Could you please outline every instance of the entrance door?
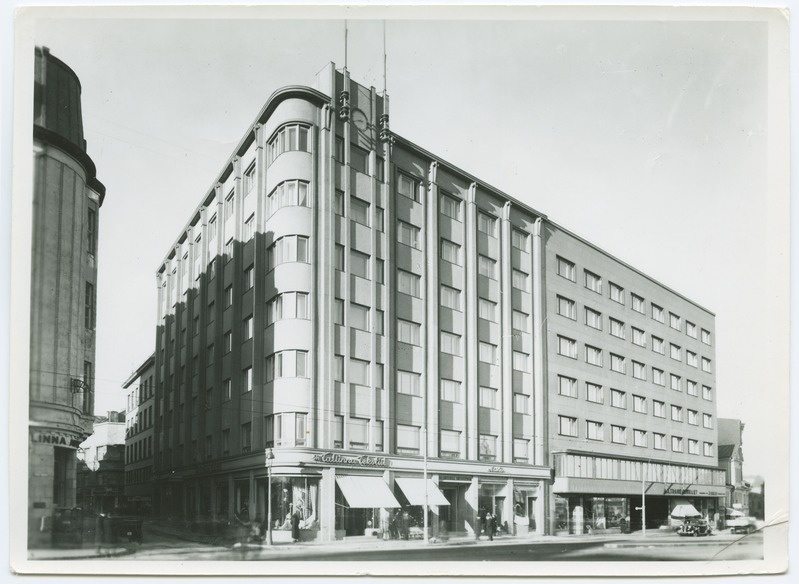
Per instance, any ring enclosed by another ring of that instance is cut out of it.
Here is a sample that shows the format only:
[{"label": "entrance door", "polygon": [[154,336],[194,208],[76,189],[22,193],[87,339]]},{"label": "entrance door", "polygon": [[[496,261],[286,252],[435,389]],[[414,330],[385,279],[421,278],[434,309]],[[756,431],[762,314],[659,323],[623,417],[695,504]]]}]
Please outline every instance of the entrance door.
[{"label": "entrance door", "polygon": [[461,531],[464,529],[459,524],[460,511],[461,509],[459,493],[459,489],[455,487],[453,488],[442,488],[442,493],[450,504],[449,506],[442,505],[438,507],[439,515],[443,526],[450,532]]}]

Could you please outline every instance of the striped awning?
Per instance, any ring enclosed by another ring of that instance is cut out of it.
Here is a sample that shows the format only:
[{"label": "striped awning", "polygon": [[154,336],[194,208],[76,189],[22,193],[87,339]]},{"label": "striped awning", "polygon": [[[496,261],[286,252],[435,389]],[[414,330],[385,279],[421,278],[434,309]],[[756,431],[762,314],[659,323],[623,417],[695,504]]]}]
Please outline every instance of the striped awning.
[{"label": "striped awning", "polygon": [[336,481],[350,508],[397,508],[401,506],[392,493],[382,477],[352,475],[336,477]]}]

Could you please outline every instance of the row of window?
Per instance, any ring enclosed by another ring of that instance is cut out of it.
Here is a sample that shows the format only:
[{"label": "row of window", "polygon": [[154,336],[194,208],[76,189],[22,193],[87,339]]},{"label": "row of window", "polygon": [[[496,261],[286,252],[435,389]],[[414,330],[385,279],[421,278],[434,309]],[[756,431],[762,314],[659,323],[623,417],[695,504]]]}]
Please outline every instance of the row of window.
[{"label": "row of window", "polygon": [[[610,425],[610,442],[618,444],[628,444],[629,437],[627,427],[590,420],[585,420],[585,439],[599,441],[605,441],[605,426]],[[666,434],[639,429],[632,429],[632,445],[646,448],[651,447],[657,450],[667,450]],[[685,439],[681,436],[671,435],[671,451],[680,453],[685,452],[685,446],[687,442],[687,453],[696,455],[700,454],[700,441],[695,439]],[[559,435],[573,437],[579,437],[578,430],[578,418],[562,415],[558,417],[559,423]],[[713,444],[704,441],[702,455],[709,457],[713,457]],[[652,438],[651,445],[649,435],[651,434]]]},{"label": "row of window", "polygon": [[[578,383],[576,379],[559,374],[558,379],[558,394],[569,397],[578,398]],[[605,392],[602,385],[589,382],[585,382],[585,399],[590,402],[601,404],[605,403]],[[627,409],[627,393],[621,390],[610,388],[610,402],[612,407]],[[632,411],[647,414],[647,398],[643,396],[632,394]],[[666,418],[666,405],[663,401],[652,399],[652,413],[655,417]],[[671,420],[683,422],[683,406],[671,405]],[[688,416],[687,420],[689,424],[698,425],[699,421],[699,411],[687,408]],[[713,428],[712,414],[702,413],[702,425],[706,428]],[[710,388],[705,386],[707,392],[706,399],[711,399]]]},{"label": "row of window", "polygon": [[152,465],[140,468],[125,471],[125,484],[128,485],[132,484],[149,483],[152,479]]},{"label": "row of window", "polygon": [[[685,320],[673,312],[669,312],[669,326],[675,330],[683,332],[683,319],[685,325],[684,331],[687,336],[695,339],[699,337],[704,344],[711,345],[711,332],[703,328],[700,330],[695,323]],[[575,263],[557,255],[557,274],[571,281],[576,283],[576,268]],[[584,268],[584,284],[585,288],[602,295],[602,277]],[[613,301],[626,306],[626,293],[624,287],[609,281],[609,298]],[[646,302],[644,298],[634,293],[630,293],[632,309],[641,314],[646,314],[645,306]],[[665,324],[665,309],[650,301],[651,316],[653,320]]]},{"label": "row of window", "polygon": [[126,446],[125,453],[126,463],[136,462],[152,456],[153,451],[152,442],[152,436],[147,437]]},{"label": "row of window", "polygon": [[[577,313],[575,301],[563,296],[559,295],[556,297],[558,314],[572,320],[577,320]],[[597,330],[603,330],[603,314],[587,306],[584,309],[584,321],[586,325]],[[608,317],[610,325],[610,334],[625,341],[627,337],[626,324],[622,321],[612,317]],[[631,325],[631,339],[634,345],[646,348],[647,343],[646,331]],[[652,350],[662,355],[666,354],[665,348],[666,344],[662,338],[650,334]],[[685,348],[685,361],[689,366],[698,367],[700,363],[700,357],[693,351]],[[669,343],[669,357],[682,362],[683,348],[675,343]],[[701,366],[703,371],[711,373],[711,360],[705,357],[701,357]]]}]

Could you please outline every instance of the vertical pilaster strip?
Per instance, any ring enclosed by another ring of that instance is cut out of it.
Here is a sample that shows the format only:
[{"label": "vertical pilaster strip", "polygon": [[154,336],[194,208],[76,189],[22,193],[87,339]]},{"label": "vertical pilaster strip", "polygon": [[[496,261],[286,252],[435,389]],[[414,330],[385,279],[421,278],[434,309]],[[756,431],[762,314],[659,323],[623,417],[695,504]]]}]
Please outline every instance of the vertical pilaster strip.
[{"label": "vertical pilaster strip", "polygon": [[543,226],[542,219],[538,218],[534,223],[533,234],[533,272],[532,276],[533,296],[533,378],[534,382],[533,391],[533,434],[534,446],[531,450],[531,456],[530,463],[543,466],[548,464],[546,453],[547,433],[546,425],[547,407],[547,390],[545,382],[545,334],[544,328],[545,307],[543,265],[544,244],[541,231]]},{"label": "vertical pilaster strip", "polygon": [[465,231],[466,264],[464,272],[465,284],[465,345],[464,360],[466,372],[465,378],[466,422],[465,427],[466,447],[465,452],[466,458],[475,460],[479,458],[478,447],[479,430],[478,425],[478,368],[477,291],[477,255],[476,222],[477,212],[476,205],[477,183],[472,183],[467,192],[465,215]]},{"label": "vertical pilaster strip", "polygon": [[[332,421],[334,417],[334,383],[332,367],[333,357],[333,335],[335,328],[332,317],[333,289],[335,278],[334,256],[335,252],[335,215],[332,203],[335,192],[334,150],[335,120],[331,105],[325,105],[321,111],[321,119],[315,145],[316,175],[314,206],[314,214],[317,237],[315,244],[317,250],[315,271],[317,280],[316,297],[312,297],[312,305],[316,307],[314,311],[314,343],[318,365],[314,373],[314,392],[318,397],[312,404],[311,416],[317,417],[310,422],[317,429],[308,446],[320,448],[333,448]],[[333,86],[335,89],[335,70],[333,70]]]},{"label": "vertical pilaster strip", "polygon": [[[383,402],[384,436],[384,450],[388,453],[394,452],[395,446],[395,433],[396,423],[394,419],[394,407],[396,375],[395,366],[396,335],[395,314],[395,293],[396,295],[394,258],[395,250],[395,212],[394,171],[392,163],[392,143],[390,139],[383,142],[384,168],[384,181],[383,192],[385,201],[384,212],[384,290],[385,310],[384,334],[385,350],[384,356],[386,373],[385,388],[385,398]],[[384,95],[383,104],[383,113],[388,115],[389,107],[388,96]]]},{"label": "vertical pilaster strip", "polygon": [[266,254],[264,238],[266,219],[266,191],[267,165],[265,144],[266,138],[263,125],[257,123],[253,129],[254,135],[256,174],[255,197],[255,216],[253,228],[253,290],[252,294],[253,302],[252,368],[252,398],[254,402],[254,410],[258,415],[258,423],[253,422],[253,449],[257,445],[265,446],[266,440],[264,418],[267,412],[271,413],[274,409],[266,405],[272,401],[272,395],[267,401],[265,376],[264,333],[266,324],[265,311],[266,269],[265,260]]},{"label": "vertical pilaster strip", "polygon": [[500,311],[501,331],[500,340],[501,362],[501,384],[500,391],[502,412],[499,450],[501,454],[500,460],[506,463],[512,463],[513,431],[512,425],[513,417],[513,396],[512,323],[511,315],[512,295],[511,262],[511,229],[510,220],[511,202],[506,202],[503,206],[501,213],[500,228]]},{"label": "vertical pilaster strip", "polygon": [[[371,329],[370,333],[371,341],[370,360],[371,364],[371,389],[372,401],[370,407],[369,433],[368,437],[370,450],[375,451],[377,442],[376,430],[379,426],[377,420],[380,416],[377,405],[380,387],[385,387],[385,380],[379,380],[379,369],[378,362],[380,337],[377,333],[377,325],[379,298],[379,285],[377,281],[377,274],[379,242],[379,232],[377,222],[377,211],[379,196],[378,191],[376,150],[369,153],[369,167],[371,171],[370,188],[370,236],[371,242],[370,267],[371,283],[370,287],[371,297]],[[371,139],[372,143],[376,142],[377,117],[376,112],[377,100],[375,90],[373,86],[370,91],[370,124],[372,134]]]},{"label": "vertical pilaster strip", "polygon": [[[349,325],[350,301],[352,297],[351,253],[350,224],[351,220],[349,211],[352,192],[351,145],[351,125],[349,115],[343,122],[344,160],[342,175],[343,181],[345,220],[342,232],[344,251],[344,270],[341,275],[344,283],[344,317],[343,321],[345,344],[342,348],[343,360],[343,381],[342,386],[341,405],[343,416],[343,445],[345,449],[348,443],[350,408],[350,390],[349,369],[351,338],[352,333]],[[345,68],[343,75],[343,91],[350,92],[350,78],[348,72]]]},{"label": "vertical pilaster strip", "polygon": [[438,456],[439,428],[438,406],[439,402],[439,307],[438,296],[439,274],[439,252],[438,193],[437,178],[438,162],[434,161],[429,164],[426,216],[426,284],[426,337],[425,398],[427,402],[425,421],[428,456]]}]

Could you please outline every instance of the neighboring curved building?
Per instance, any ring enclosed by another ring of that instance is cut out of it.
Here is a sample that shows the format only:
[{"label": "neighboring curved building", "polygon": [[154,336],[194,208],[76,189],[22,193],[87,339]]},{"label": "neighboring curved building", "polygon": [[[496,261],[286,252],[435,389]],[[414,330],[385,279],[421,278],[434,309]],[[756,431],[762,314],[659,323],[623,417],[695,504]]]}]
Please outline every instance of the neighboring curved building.
[{"label": "neighboring curved building", "polygon": [[97,236],[100,208],[105,192],[104,186],[97,180],[95,166],[87,153],[82,124],[80,80],[73,71],[44,47],[35,47],[34,121],[34,173],[31,282],[29,446],[29,544],[33,546],[49,542],[49,520],[54,508],[75,506],[76,449],[91,433],[93,420],[97,266]]}]

